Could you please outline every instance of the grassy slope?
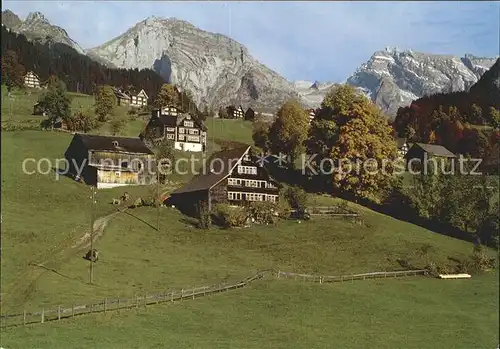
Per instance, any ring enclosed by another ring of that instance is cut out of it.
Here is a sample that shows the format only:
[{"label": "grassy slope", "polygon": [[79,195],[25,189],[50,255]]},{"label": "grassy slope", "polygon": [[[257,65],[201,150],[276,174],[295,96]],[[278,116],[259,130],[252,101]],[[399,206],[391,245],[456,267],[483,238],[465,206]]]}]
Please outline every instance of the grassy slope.
[{"label": "grassy slope", "polygon": [[374,280],[320,285],[291,281],[259,281],[248,288],[187,302],[155,306],[143,309],[88,316],[47,324],[8,329],[2,336],[2,343],[6,348],[35,347],[42,349],[99,347],[114,348],[248,348],[340,348],[351,349],[366,348],[389,349],[397,348],[414,349],[446,349],[495,348],[498,343],[498,274],[486,274],[467,280],[439,280],[420,277],[403,280]]},{"label": "grassy slope", "polygon": [[[461,258],[470,254],[472,246],[464,242],[437,235],[429,231],[353,205],[363,213],[364,226],[340,220],[319,219],[303,223],[285,222],[276,227],[259,227],[237,230],[196,231],[176,210],[165,208],[161,211],[162,230],[158,232],[148,225],[156,225],[156,210],[145,208],[134,210],[131,216],[122,214],[112,222],[96,246],[103,254],[96,267],[96,286],[87,286],[88,264],[77,254],[61,256],[48,265],[68,278],[30,266],[29,262],[43,262],[52,250],[64,248],[83,235],[89,223],[89,189],[66,178],[55,181],[54,174],[29,176],[22,173],[21,164],[25,157],[61,159],[72,135],[56,132],[27,131],[2,133],[2,193],[3,225],[2,292],[10,295],[3,301],[2,310],[65,304],[93,299],[161,290],[171,287],[187,287],[240,279],[258,269],[272,267],[284,270],[331,274],[380,270],[400,269],[396,259],[405,258],[419,268],[426,260],[416,252],[425,242],[434,246],[429,259],[445,262],[451,256]],[[493,283],[487,276],[473,281],[455,282],[464,287],[447,289],[441,281],[419,279],[403,284],[378,285],[374,289],[361,283],[353,289],[335,288],[319,292],[312,286],[287,285],[288,291],[280,284],[252,286],[252,293],[218,298],[218,304],[204,299],[186,309],[177,307],[171,315],[174,323],[182,321],[189,325],[162,333],[162,341],[186,341],[185,346],[212,347],[200,338],[208,338],[210,343],[232,331],[234,340],[232,347],[246,345],[262,346],[262,342],[289,341],[288,347],[299,338],[289,332],[295,329],[304,336],[302,340],[322,346],[328,342],[352,343],[354,334],[364,333],[371,326],[375,326],[365,341],[389,339],[387,347],[400,347],[408,327],[416,327],[419,334],[410,341],[416,347],[419,336],[429,337],[429,342],[460,343],[470,335],[473,339],[498,325],[498,319],[484,316],[490,309],[499,309],[490,290]],[[7,338],[13,340],[11,347],[22,338],[28,341],[42,331],[52,331],[49,347],[68,346],[68,341],[85,342],[83,329],[94,323],[93,337],[101,339],[119,336],[120,346],[129,341],[126,331],[110,331],[111,324],[128,327],[140,320],[145,334],[164,330],[163,307],[158,311],[106,316],[116,318],[108,324],[105,317],[87,318],[71,323],[48,325],[30,330],[12,330]],[[233,120],[208,120],[210,138],[251,142],[251,123]],[[124,189],[98,191],[99,216],[112,212],[111,198],[119,196]],[[229,315],[237,302],[245,305],[240,314],[248,330],[235,326],[236,318]],[[128,187],[127,191],[134,197],[148,195],[149,187]],[[350,299],[341,296],[354,295],[364,302],[355,313],[349,306]],[[418,300],[417,319],[412,324],[410,300]],[[442,305],[432,325],[429,321],[440,298],[450,309]],[[458,308],[462,297],[476,293],[462,311]],[[397,303],[394,312],[377,309],[387,303]],[[387,328],[398,325],[403,335],[387,334]],[[300,332],[299,326],[306,321],[311,333]],[[269,323],[265,314],[284,319]],[[207,320],[218,314],[221,318],[209,326]],[[308,316],[302,314],[312,301],[314,306]],[[350,332],[340,327],[347,322],[354,325]],[[320,197],[318,203],[329,204],[333,199]],[[290,309],[283,300],[289,300],[297,304]],[[468,331],[462,330],[464,323],[473,323]],[[130,133],[136,132],[139,126],[129,126]],[[328,309],[345,309],[332,314]],[[446,337],[431,339],[444,332]],[[155,343],[150,342],[141,347],[152,347]],[[485,344],[493,343],[484,335]],[[455,323],[448,319],[454,315],[457,319]],[[366,311],[370,316],[355,315]],[[210,149],[217,149],[217,145],[209,144]],[[478,296],[486,291],[484,300]],[[198,337],[192,331],[201,331]]]}]

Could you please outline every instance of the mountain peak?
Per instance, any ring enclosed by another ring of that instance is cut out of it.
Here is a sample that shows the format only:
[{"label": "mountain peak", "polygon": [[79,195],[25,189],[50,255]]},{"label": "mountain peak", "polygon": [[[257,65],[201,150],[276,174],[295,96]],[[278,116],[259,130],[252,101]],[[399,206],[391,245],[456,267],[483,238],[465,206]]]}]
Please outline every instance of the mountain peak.
[{"label": "mountain peak", "polygon": [[26,22],[30,23],[31,22],[40,21],[50,24],[50,23],[46,17],[40,12],[36,11],[37,12],[30,12],[27,17],[26,20]]}]

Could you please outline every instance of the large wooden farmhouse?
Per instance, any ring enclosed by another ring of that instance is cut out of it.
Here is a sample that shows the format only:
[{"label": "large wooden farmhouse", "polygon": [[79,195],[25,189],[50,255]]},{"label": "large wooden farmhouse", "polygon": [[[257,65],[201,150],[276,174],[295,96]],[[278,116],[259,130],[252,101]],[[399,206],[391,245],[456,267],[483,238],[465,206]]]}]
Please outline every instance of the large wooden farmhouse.
[{"label": "large wooden farmhouse", "polygon": [[309,121],[310,122],[311,122],[315,119],[316,113],[315,109],[311,108],[309,109],[307,109],[306,112],[308,113]]},{"label": "large wooden farmhouse", "polygon": [[206,202],[210,211],[218,204],[227,204],[241,206],[253,201],[264,201],[277,202],[279,195],[279,187],[277,182],[271,178],[266,169],[258,164],[250,154],[250,145],[219,152],[211,156],[207,163],[205,173],[195,176],[189,183],[173,192],[169,201],[187,213],[196,214],[196,207],[202,202]]},{"label": "large wooden farmhouse", "polygon": [[154,157],[154,153],[138,138],[113,137],[82,134],[74,134],[74,136],[65,154],[65,158],[69,161],[69,173],[77,180],[83,179],[87,184],[95,186],[98,188],[110,188],[119,186],[149,184],[154,182],[156,178],[156,169]]},{"label": "large wooden farmhouse", "polygon": [[40,88],[40,80],[39,78],[34,72],[30,71],[24,76],[24,84],[26,87],[33,88]]},{"label": "large wooden farmhouse", "polygon": [[132,95],[130,105],[133,107],[140,107],[147,106],[148,101],[148,97],[144,90],[143,89],[136,95]]},{"label": "large wooden farmhouse", "polygon": [[151,135],[156,140],[165,138],[174,142],[175,149],[194,152],[204,152],[206,148],[207,136],[207,128],[201,121],[187,113],[182,112],[178,108],[171,106],[160,109],[153,110],[151,118],[145,130],[145,134]]}]

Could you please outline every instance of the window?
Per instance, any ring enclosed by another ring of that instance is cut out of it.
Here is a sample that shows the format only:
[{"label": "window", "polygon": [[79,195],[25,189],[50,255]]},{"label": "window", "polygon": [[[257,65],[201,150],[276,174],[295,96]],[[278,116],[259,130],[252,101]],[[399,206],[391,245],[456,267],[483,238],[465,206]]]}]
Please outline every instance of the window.
[{"label": "window", "polygon": [[240,166],[242,165],[238,166],[238,173],[243,174],[257,174],[257,167],[253,166]]},{"label": "window", "polygon": [[175,138],[175,134],[167,134],[167,139],[174,140]]},{"label": "window", "polygon": [[179,128],[179,132],[180,134],[184,134],[185,133],[185,129],[183,128]]},{"label": "window", "polygon": [[199,135],[199,130],[195,129],[189,129],[189,134],[192,135]]},{"label": "window", "polygon": [[228,192],[228,199],[230,200],[234,200],[234,193],[230,192]]},{"label": "window", "polygon": [[199,136],[187,136],[187,140],[191,142],[198,142],[200,141]]},{"label": "window", "polygon": [[184,126],[187,127],[194,127],[194,123],[191,121],[184,121]]},{"label": "window", "polygon": [[171,127],[167,127],[167,131],[171,132],[175,132],[175,128]]},{"label": "window", "polygon": [[121,163],[121,167],[124,168],[128,168],[128,161],[122,161]]},{"label": "window", "polygon": [[121,173],[122,172],[117,171],[116,173],[115,171],[115,176],[118,177],[120,177]]},{"label": "window", "polygon": [[181,141],[184,141],[185,140],[185,136],[183,135],[178,135],[178,139]]},{"label": "window", "polygon": [[246,155],[245,153],[244,160],[246,161],[250,161],[250,157],[248,153]]}]

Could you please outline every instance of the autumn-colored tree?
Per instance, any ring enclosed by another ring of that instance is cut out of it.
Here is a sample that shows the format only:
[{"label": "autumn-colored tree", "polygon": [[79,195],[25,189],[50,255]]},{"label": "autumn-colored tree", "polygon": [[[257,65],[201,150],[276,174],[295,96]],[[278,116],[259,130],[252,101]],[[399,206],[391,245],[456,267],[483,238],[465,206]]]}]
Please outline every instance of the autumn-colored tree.
[{"label": "autumn-colored tree", "polygon": [[169,84],[163,84],[163,85],[157,95],[156,99],[154,103],[155,107],[160,108],[170,106],[180,107],[179,102],[179,93],[173,85]]},{"label": "autumn-colored tree", "polygon": [[[395,141],[391,134],[391,128],[386,117],[376,105],[363,95],[357,92],[353,87],[346,85],[341,85],[333,88],[328,92],[323,101],[319,112],[311,130],[311,141],[308,146],[309,152],[317,150],[321,153],[328,154],[330,159],[336,159],[341,162],[334,164],[333,179],[333,187],[338,190],[348,192],[358,197],[371,199],[378,201],[377,194],[390,183],[397,154],[397,149]],[[348,159],[350,166],[344,163]]]},{"label": "autumn-colored tree", "polygon": [[309,119],[307,113],[297,100],[289,100],[283,104],[281,108],[278,110],[276,119],[271,126],[270,132],[271,146],[271,150],[276,153],[280,152],[289,155],[291,160],[288,166],[293,167],[295,161],[305,150],[304,141],[307,139],[309,126]]},{"label": "autumn-colored tree", "polygon": [[428,143],[431,144],[437,143],[436,142],[436,135],[434,130],[432,130],[429,135],[428,139]]},{"label": "autumn-colored tree", "polygon": [[478,105],[474,104],[472,104],[470,114],[468,120],[470,123],[475,124],[481,124],[484,122],[482,110]]},{"label": "autumn-colored tree", "polygon": [[116,96],[114,92],[112,87],[108,85],[104,85],[102,86],[98,86],[96,91],[95,100],[95,112],[98,117],[98,120],[102,122],[106,121],[108,116],[113,113],[115,107],[117,102]]},{"label": "autumn-colored tree", "polygon": [[25,70],[24,66],[20,63],[17,55],[14,51],[8,50],[2,56],[2,61],[1,59],[2,67],[2,84],[6,85],[9,91],[11,91],[13,87],[22,87],[24,84],[24,78]]},{"label": "autumn-colored tree", "polygon": [[95,128],[98,124],[97,119],[90,110],[86,110],[80,109],[73,114],[66,122],[68,129],[72,131],[77,131],[88,132]]},{"label": "autumn-colored tree", "polygon": [[495,129],[499,129],[500,127],[500,110],[493,108],[495,107],[490,107],[489,109],[489,113],[490,123]]}]

